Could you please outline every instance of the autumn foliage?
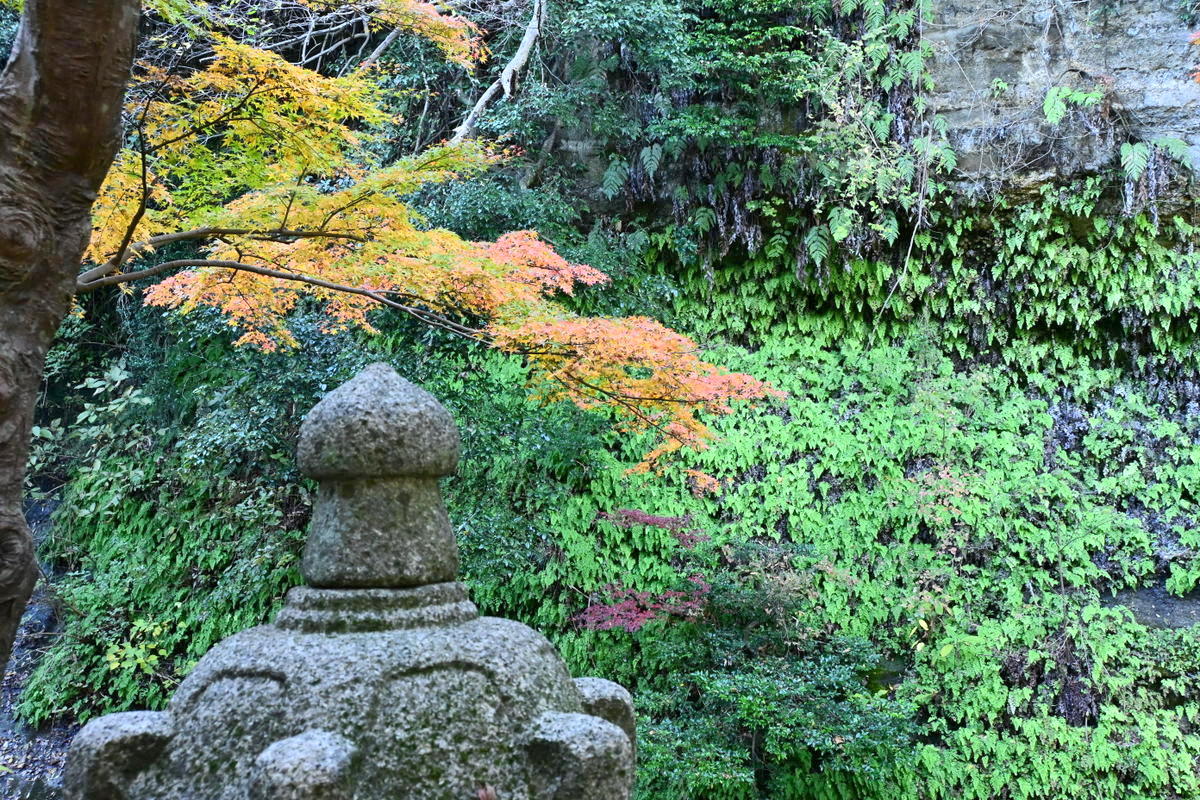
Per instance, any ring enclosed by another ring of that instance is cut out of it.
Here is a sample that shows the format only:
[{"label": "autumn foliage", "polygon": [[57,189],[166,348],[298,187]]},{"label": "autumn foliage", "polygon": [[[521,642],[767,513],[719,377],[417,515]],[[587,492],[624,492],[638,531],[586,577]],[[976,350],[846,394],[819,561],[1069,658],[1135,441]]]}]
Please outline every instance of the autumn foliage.
[{"label": "autumn foliage", "polygon": [[[242,334],[238,342],[267,350],[296,346],[286,320],[304,297],[322,304],[327,330],[372,329],[368,313],[382,306],[528,359],[539,399],[613,410],[625,431],[658,430],[662,441],[645,457],[641,470],[682,446],[702,447],[713,436],[699,414],[726,413],[732,400],[763,398],[773,390],[748,375],[729,373],[699,357],[696,343],[648,318],[585,318],[573,314],[560,301],[578,287],[606,283],[607,275],[587,265],[569,263],[533,231],[515,231],[492,242],[469,242],[447,230],[431,229],[404,201],[418,188],[475,174],[506,156],[474,142],[439,147],[390,164],[379,163],[370,130],[388,120],[370,68],[333,78],[290,63],[276,54],[214,35],[208,66],[186,73],[142,66],[127,107],[131,144],[118,156],[95,207],[94,230],[79,291],[161,275],[162,280],[145,292],[145,302],[185,313],[202,306],[219,309]],[[374,9],[381,26],[401,26],[433,40],[450,59],[466,64],[478,49],[471,26],[413,0],[385,0]],[[163,260],[155,251],[184,241],[194,244],[189,257]]]}]

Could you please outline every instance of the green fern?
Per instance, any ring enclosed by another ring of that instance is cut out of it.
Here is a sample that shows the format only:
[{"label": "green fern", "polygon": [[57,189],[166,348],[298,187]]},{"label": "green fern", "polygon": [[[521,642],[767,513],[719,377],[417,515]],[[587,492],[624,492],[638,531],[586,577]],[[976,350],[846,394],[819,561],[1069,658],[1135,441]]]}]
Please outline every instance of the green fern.
[{"label": "green fern", "polygon": [[1139,181],[1147,169],[1151,153],[1150,146],[1144,142],[1125,142],[1120,149],[1120,160],[1125,177],[1130,180]]},{"label": "green fern", "polygon": [[809,262],[816,266],[823,265],[829,257],[831,250],[831,237],[829,229],[824,225],[817,225],[810,229],[805,237],[805,249]]},{"label": "green fern", "polygon": [[663,155],[663,148],[661,143],[654,143],[643,148],[640,153],[640,159],[648,177],[652,180],[658,171],[662,161]]},{"label": "green fern", "polygon": [[1190,170],[1194,169],[1194,165],[1190,145],[1181,139],[1173,137],[1158,137],[1151,142],[1154,146],[1165,153],[1171,159]]},{"label": "green fern", "polygon": [[629,170],[627,162],[618,155],[612,155],[608,166],[601,180],[601,190],[606,198],[611,200],[621,193],[625,186],[628,179]]}]

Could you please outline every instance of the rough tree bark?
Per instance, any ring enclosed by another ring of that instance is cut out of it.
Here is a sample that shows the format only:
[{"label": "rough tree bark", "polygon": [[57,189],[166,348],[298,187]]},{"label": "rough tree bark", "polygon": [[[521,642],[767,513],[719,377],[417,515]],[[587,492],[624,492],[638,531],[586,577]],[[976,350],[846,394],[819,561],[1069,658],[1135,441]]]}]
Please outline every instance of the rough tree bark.
[{"label": "rough tree bark", "polygon": [[0,675],[7,663],[15,633],[37,573],[31,536],[23,515],[22,492],[35,402],[39,390],[46,353],[71,302],[81,257],[90,233],[90,208],[119,144],[121,109],[134,49],[140,0],[26,0],[21,27],[11,58],[0,77]]}]

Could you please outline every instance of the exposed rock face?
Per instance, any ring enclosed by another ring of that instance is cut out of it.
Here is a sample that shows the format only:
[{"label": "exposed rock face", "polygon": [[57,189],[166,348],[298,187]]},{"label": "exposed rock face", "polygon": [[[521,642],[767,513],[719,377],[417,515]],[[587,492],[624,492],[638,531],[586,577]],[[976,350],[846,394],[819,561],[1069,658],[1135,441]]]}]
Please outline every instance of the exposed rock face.
[{"label": "exposed rock face", "polygon": [[[1030,183],[1096,171],[1115,163],[1121,143],[1170,137],[1189,143],[1194,161],[1200,167],[1200,87],[1190,78],[1197,62],[1197,50],[1188,43],[1191,28],[1181,14],[1187,4],[1172,0],[1045,0],[1019,3],[934,0],[934,17],[924,33],[935,49],[933,111],[946,119],[962,177],[973,180],[1001,180]],[[1103,92],[1101,101],[1085,109],[1069,103],[1069,114],[1057,125],[1048,124],[1042,103],[1053,86]]]},{"label": "exposed rock face", "polygon": [[72,743],[64,782],[67,800],[476,800],[625,800],[633,780],[633,710],[627,691],[598,678],[574,682],[554,648],[540,634],[514,621],[480,617],[457,578],[457,551],[436,480],[457,464],[458,436],[451,417],[432,397],[384,365],[374,365],[321,401],[304,422],[299,450],[302,469],[322,481],[302,569],[311,586],[293,589],[276,623],[242,632],[217,645],[185,680],[166,711],[114,714],[89,723]]}]

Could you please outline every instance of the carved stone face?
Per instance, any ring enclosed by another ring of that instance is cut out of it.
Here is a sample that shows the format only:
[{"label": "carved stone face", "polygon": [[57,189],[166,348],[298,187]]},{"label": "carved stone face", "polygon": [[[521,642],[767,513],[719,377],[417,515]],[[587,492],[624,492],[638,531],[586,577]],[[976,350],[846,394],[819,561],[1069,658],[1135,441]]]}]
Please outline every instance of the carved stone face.
[{"label": "carved stone face", "polygon": [[133,782],[129,795],[136,797],[181,797],[199,783],[208,789],[213,800],[247,798],[257,756],[276,740],[285,737],[286,688],[278,676],[231,673],[210,684],[189,703],[189,708],[179,710],[187,715],[188,724],[174,726],[173,734],[161,758]]},{"label": "carved stone face", "polygon": [[[429,793],[439,786],[455,787],[455,791],[473,791],[485,786],[496,787],[504,796],[519,797],[528,793],[522,776],[501,766],[514,760],[513,743],[507,740],[513,725],[506,702],[491,677],[481,671],[446,665],[423,671],[400,675],[387,682],[376,703],[377,734],[374,738],[376,752],[363,755],[376,763],[375,770],[383,784],[402,785],[408,783]],[[432,772],[428,765],[439,765]]]}]

